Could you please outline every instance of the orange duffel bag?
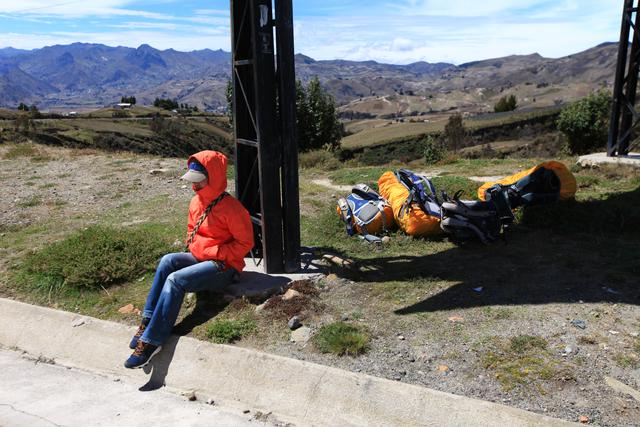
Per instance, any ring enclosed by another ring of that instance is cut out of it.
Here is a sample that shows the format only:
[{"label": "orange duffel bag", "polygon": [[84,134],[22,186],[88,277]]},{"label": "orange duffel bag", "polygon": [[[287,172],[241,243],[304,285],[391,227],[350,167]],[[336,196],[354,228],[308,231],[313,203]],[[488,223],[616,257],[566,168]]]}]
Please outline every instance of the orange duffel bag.
[{"label": "orange duffel bag", "polygon": [[435,235],[441,233],[440,222],[440,206],[436,195],[434,186],[428,178],[420,176],[406,169],[402,169],[396,172],[387,171],[379,178],[378,183],[380,193],[389,203],[393,211],[394,219],[399,228],[409,235],[414,236],[426,236]]},{"label": "orange duffel bag", "polygon": [[547,203],[574,198],[577,188],[576,179],[564,164],[556,161],[547,161],[532,168],[493,182],[487,182],[478,189],[478,197],[482,200],[490,200],[489,190],[496,187],[507,193],[512,209],[522,206]]}]

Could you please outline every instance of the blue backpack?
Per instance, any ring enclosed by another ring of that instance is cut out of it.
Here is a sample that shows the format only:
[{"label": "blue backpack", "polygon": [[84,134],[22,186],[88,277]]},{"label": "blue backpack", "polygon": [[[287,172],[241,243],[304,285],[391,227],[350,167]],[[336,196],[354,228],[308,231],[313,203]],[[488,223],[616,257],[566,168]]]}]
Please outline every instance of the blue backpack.
[{"label": "blue backpack", "polygon": [[434,185],[428,178],[418,175],[407,169],[400,169],[395,172],[397,180],[408,189],[409,195],[403,205],[401,212],[409,212],[411,204],[416,204],[428,215],[439,218],[441,217],[440,206],[441,204],[436,194],[436,190]]},{"label": "blue backpack", "polygon": [[345,224],[346,233],[350,236],[360,234],[366,241],[378,243],[381,242],[380,238],[374,235],[384,233],[393,228],[394,224],[393,216],[393,212],[389,204],[381,195],[364,184],[357,184],[352,189],[352,193],[345,197],[338,200],[337,213]]}]

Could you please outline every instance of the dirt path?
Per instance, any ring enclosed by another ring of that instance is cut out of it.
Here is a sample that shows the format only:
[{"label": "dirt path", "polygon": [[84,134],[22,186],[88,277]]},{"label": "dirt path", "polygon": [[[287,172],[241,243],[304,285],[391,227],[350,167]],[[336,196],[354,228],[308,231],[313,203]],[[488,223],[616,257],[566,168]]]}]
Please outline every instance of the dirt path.
[{"label": "dirt path", "polygon": [[471,176],[467,178],[469,179],[476,182],[483,183],[501,180],[505,176]]},{"label": "dirt path", "polygon": [[311,181],[315,184],[334,190],[346,193],[351,192],[351,190],[353,186],[349,185],[340,185],[334,184],[327,178],[320,178],[318,179],[314,179]]}]

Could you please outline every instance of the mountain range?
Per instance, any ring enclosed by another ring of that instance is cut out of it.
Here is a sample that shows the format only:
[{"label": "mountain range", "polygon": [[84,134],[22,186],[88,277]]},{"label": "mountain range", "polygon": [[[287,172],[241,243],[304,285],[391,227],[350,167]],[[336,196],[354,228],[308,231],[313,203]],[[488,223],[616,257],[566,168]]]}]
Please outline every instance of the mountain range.
[{"label": "mountain range", "polygon": [[[225,88],[230,75],[230,53],[222,50],[205,50],[182,52],[171,49],[159,50],[145,44],[137,48],[111,47],[99,44],[74,43],[70,45],[56,45],[28,51],[10,48],[0,49],[0,106],[14,108],[21,102],[38,105],[42,109],[90,109],[117,103],[123,95],[135,95],[139,103],[151,104],[156,97],[171,98],[208,110],[221,109],[226,105]],[[319,60],[300,54],[295,57],[297,77],[304,82],[316,76],[343,107],[354,111],[371,110],[381,97],[405,95],[410,106],[412,97],[434,100],[429,109],[436,110],[475,104],[480,110],[488,107],[494,98],[507,91],[534,89],[540,91],[539,100],[546,99],[542,92],[549,92],[551,97],[560,94],[563,102],[599,87],[612,85],[617,53],[617,43],[604,43],[585,51],[557,59],[545,58],[537,54],[511,56],[460,64],[418,62],[406,65],[383,64],[372,61]],[[438,97],[451,101],[452,105],[435,103]],[[558,103],[558,97],[547,101]]]}]

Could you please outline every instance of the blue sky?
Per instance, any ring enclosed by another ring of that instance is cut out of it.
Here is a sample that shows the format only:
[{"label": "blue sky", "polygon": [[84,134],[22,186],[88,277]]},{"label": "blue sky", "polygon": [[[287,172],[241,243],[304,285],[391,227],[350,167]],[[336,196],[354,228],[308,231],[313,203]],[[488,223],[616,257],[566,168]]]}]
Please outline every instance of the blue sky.
[{"label": "blue sky", "polygon": [[[618,41],[623,0],[371,0],[367,1],[309,0],[294,0],[295,50],[317,59],[375,60],[380,62],[404,64],[417,61],[460,63],[512,54],[528,54],[536,52],[547,57],[559,57],[578,52],[606,41]],[[184,51],[207,48],[229,50],[229,1],[213,0],[29,0],[14,1],[0,0],[0,47],[31,49],[48,45],[86,42],[135,47],[145,43],[160,49],[172,48]]]}]

